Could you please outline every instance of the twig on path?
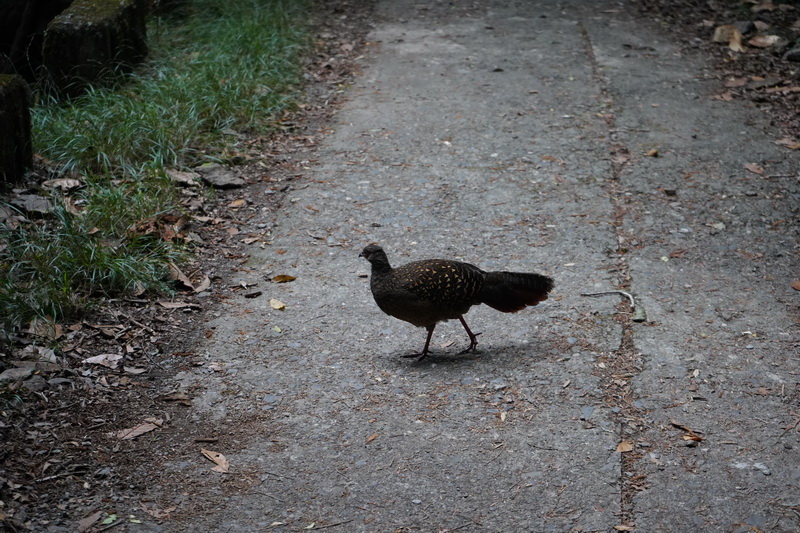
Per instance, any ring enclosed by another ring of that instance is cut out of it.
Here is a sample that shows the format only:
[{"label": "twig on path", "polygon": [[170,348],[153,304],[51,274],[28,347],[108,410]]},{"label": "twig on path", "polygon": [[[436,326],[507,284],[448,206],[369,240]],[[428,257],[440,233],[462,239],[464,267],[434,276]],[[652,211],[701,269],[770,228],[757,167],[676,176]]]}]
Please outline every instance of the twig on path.
[{"label": "twig on path", "polygon": [[324,525],[314,525],[314,527],[308,529],[314,530],[321,529],[322,529],[339,526],[340,525],[346,524],[355,520],[356,519],[350,519],[348,520],[342,521],[335,523]]},{"label": "twig on path", "polygon": [[642,306],[637,306],[634,297],[628,292],[620,290],[613,290],[611,291],[607,291],[592,293],[580,293],[581,296],[586,296],[591,297],[618,294],[627,297],[630,302],[633,313],[631,320],[635,322],[645,322],[647,318],[645,310]]}]

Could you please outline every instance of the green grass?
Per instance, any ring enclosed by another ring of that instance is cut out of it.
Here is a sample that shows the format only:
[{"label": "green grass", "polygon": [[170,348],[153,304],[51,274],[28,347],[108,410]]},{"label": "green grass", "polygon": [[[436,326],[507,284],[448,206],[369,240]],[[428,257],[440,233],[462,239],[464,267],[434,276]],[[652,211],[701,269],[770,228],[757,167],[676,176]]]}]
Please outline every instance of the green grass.
[{"label": "green grass", "polygon": [[209,156],[207,146],[224,146],[227,138],[221,132],[226,129],[263,132],[292,104],[301,75],[302,54],[308,49],[308,35],[303,23],[309,3],[302,0],[193,0],[189,5],[192,11],[180,26],[172,27],[165,21],[151,27],[151,61],[135,75],[126,77],[119,89],[95,88],[66,104],[51,101],[34,109],[35,150],[41,155],[60,164],[67,170],[137,174],[143,163],[177,167],[192,165]]},{"label": "green grass", "polygon": [[35,152],[57,169],[80,174],[87,187],[68,201],[54,196],[55,212],[41,220],[13,225],[0,224],[0,329],[8,329],[38,318],[61,320],[84,313],[98,298],[150,291],[168,292],[167,264],[186,256],[186,249],[155,237],[130,231],[137,223],[167,213],[179,212],[178,198],[162,171],[168,167],[183,168],[236,151],[237,136],[227,135],[224,130],[264,134],[293,103],[300,83],[304,56],[311,48],[306,23],[309,0],[188,0],[184,12],[150,24],[150,60],[133,73],[118,77],[114,87],[91,87],[84,95],[65,101],[56,100],[43,89],[37,92],[32,117]]}]

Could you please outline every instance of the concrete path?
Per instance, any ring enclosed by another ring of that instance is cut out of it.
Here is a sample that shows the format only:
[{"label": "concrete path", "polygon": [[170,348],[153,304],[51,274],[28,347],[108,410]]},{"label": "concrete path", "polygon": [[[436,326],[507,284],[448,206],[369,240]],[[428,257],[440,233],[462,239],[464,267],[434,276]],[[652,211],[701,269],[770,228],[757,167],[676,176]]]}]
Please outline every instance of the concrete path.
[{"label": "concrete path", "polygon": [[[328,137],[276,220],[270,247],[254,248],[240,280],[261,282],[279,273],[297,277],[293,283],[268,285],[261,299],[230,301],[212,325],[214,337],[195,349],[211,365],[179,376],[180,386],[195,393],[192,415],[198,424],[247,427],[250,439],[215,444],[231,463],[231,474],[214,474],[199,456],[168,466],[165,475],[194,479],[183,495],[161,494],[154,479],[153,496],[193,513],[185,531],[505,531],[800,531],[800,419],[798,294],[789,284],[799,277],[798,214],[800,187],[797,157],[771,142],[779,137],[755,109],[709,98],[721,87],[706,61],[687,54],[624,3],[583,0],[450,2],[380,1],[364,67]],[[431,257],[459,258],[485,268],[542,272],[557,279],[553,298],[533,309],[507,316],[481,305],[466,317],[474,331],[482,331],[478,354],[456,355],[468,342],[458,321],[437,327],[432,346],[437,355],[419,363],[400,357],[421,349],[425,331],[382,314],[373,302],[360,249],[369,242],[380,242],[395,265]],[[579,294],[620,288],[632,293],[648,321],[635,323],[627,300],[619,295],[584,297]],[[744,169],[749,162],[764,167],[762,176]],[[283,311],[271,308],[269,297],[286,303]],[[177,530],[177,523],[165,523],[152,529]]]}]

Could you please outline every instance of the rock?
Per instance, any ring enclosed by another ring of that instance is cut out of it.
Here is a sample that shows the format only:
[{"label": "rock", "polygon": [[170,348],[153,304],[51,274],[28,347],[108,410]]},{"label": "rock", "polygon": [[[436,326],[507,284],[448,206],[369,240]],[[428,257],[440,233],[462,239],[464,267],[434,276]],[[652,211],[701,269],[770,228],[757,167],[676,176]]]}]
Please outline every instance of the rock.
[{"label": "rock", "polygon": [[795,47],[788,50],[783,56],[783,60],[788,61],[796,62],[800,62],[800,47]]},{"label": "rock", "polygon": [[196,180],[200,179],[200,175],[194,172],[186,172],[167,168],[166,173],[173,183],[180,186],[191,187],[198,185]]},{"label": "rock", "polygon": [[194,169],[200,176],[203,181],[214,188],[221,189],[228,189],[241,188],[247,183],[228,168],[222,165],[210,163],[202,165]]},{"label": "rock", "polygon": [[32,376],[28,379],[23,382],[22,387],[32,392],[41,392],[47,388],[47,382],[42,376],[37,374]]},{"label": "rock", "polygon": [[51,203],[47,198],[33,194],[20,194],[10,200],[10,203],[28,215],[36,215],[41,216],[50,213],[53,207]]},{"label": "rock", "polygon": [[14,368],[10,368],[0,373],[0,383],[6,381],[14,381],[29,376],[33,372],[34,368],[32,367]]},{"label": "rock", "polygon": [[737,21],[733,23],[733,26],[737,28],[743,35],[747,35],[755,31],[756,31],[756,27],[753,21]]},{"label": "rock", "polygon": [[111,77],[107,74],[117,69],[130,70],[131,66],[144,59],[148,51],[146,35],[146,6],[144,2],[133,0],[74,0],[69,7],[49,23],[45,32],[42,47],[42,59],[53,84],[69,95],[79,95],[87,85]]}]

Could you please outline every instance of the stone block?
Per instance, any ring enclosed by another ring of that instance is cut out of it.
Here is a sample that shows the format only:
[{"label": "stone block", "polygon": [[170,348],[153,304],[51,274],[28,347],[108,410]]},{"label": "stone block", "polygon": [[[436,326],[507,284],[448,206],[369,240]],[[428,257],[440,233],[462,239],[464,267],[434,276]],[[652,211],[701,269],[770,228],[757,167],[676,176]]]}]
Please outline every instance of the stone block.
[{"label": "stone block", "polygon": [[17,75],[0,75],[0,183],[12,183],[20,181],[25,173],[32,165],[31,121],[30,110],[30,90],[24,79]]}]

